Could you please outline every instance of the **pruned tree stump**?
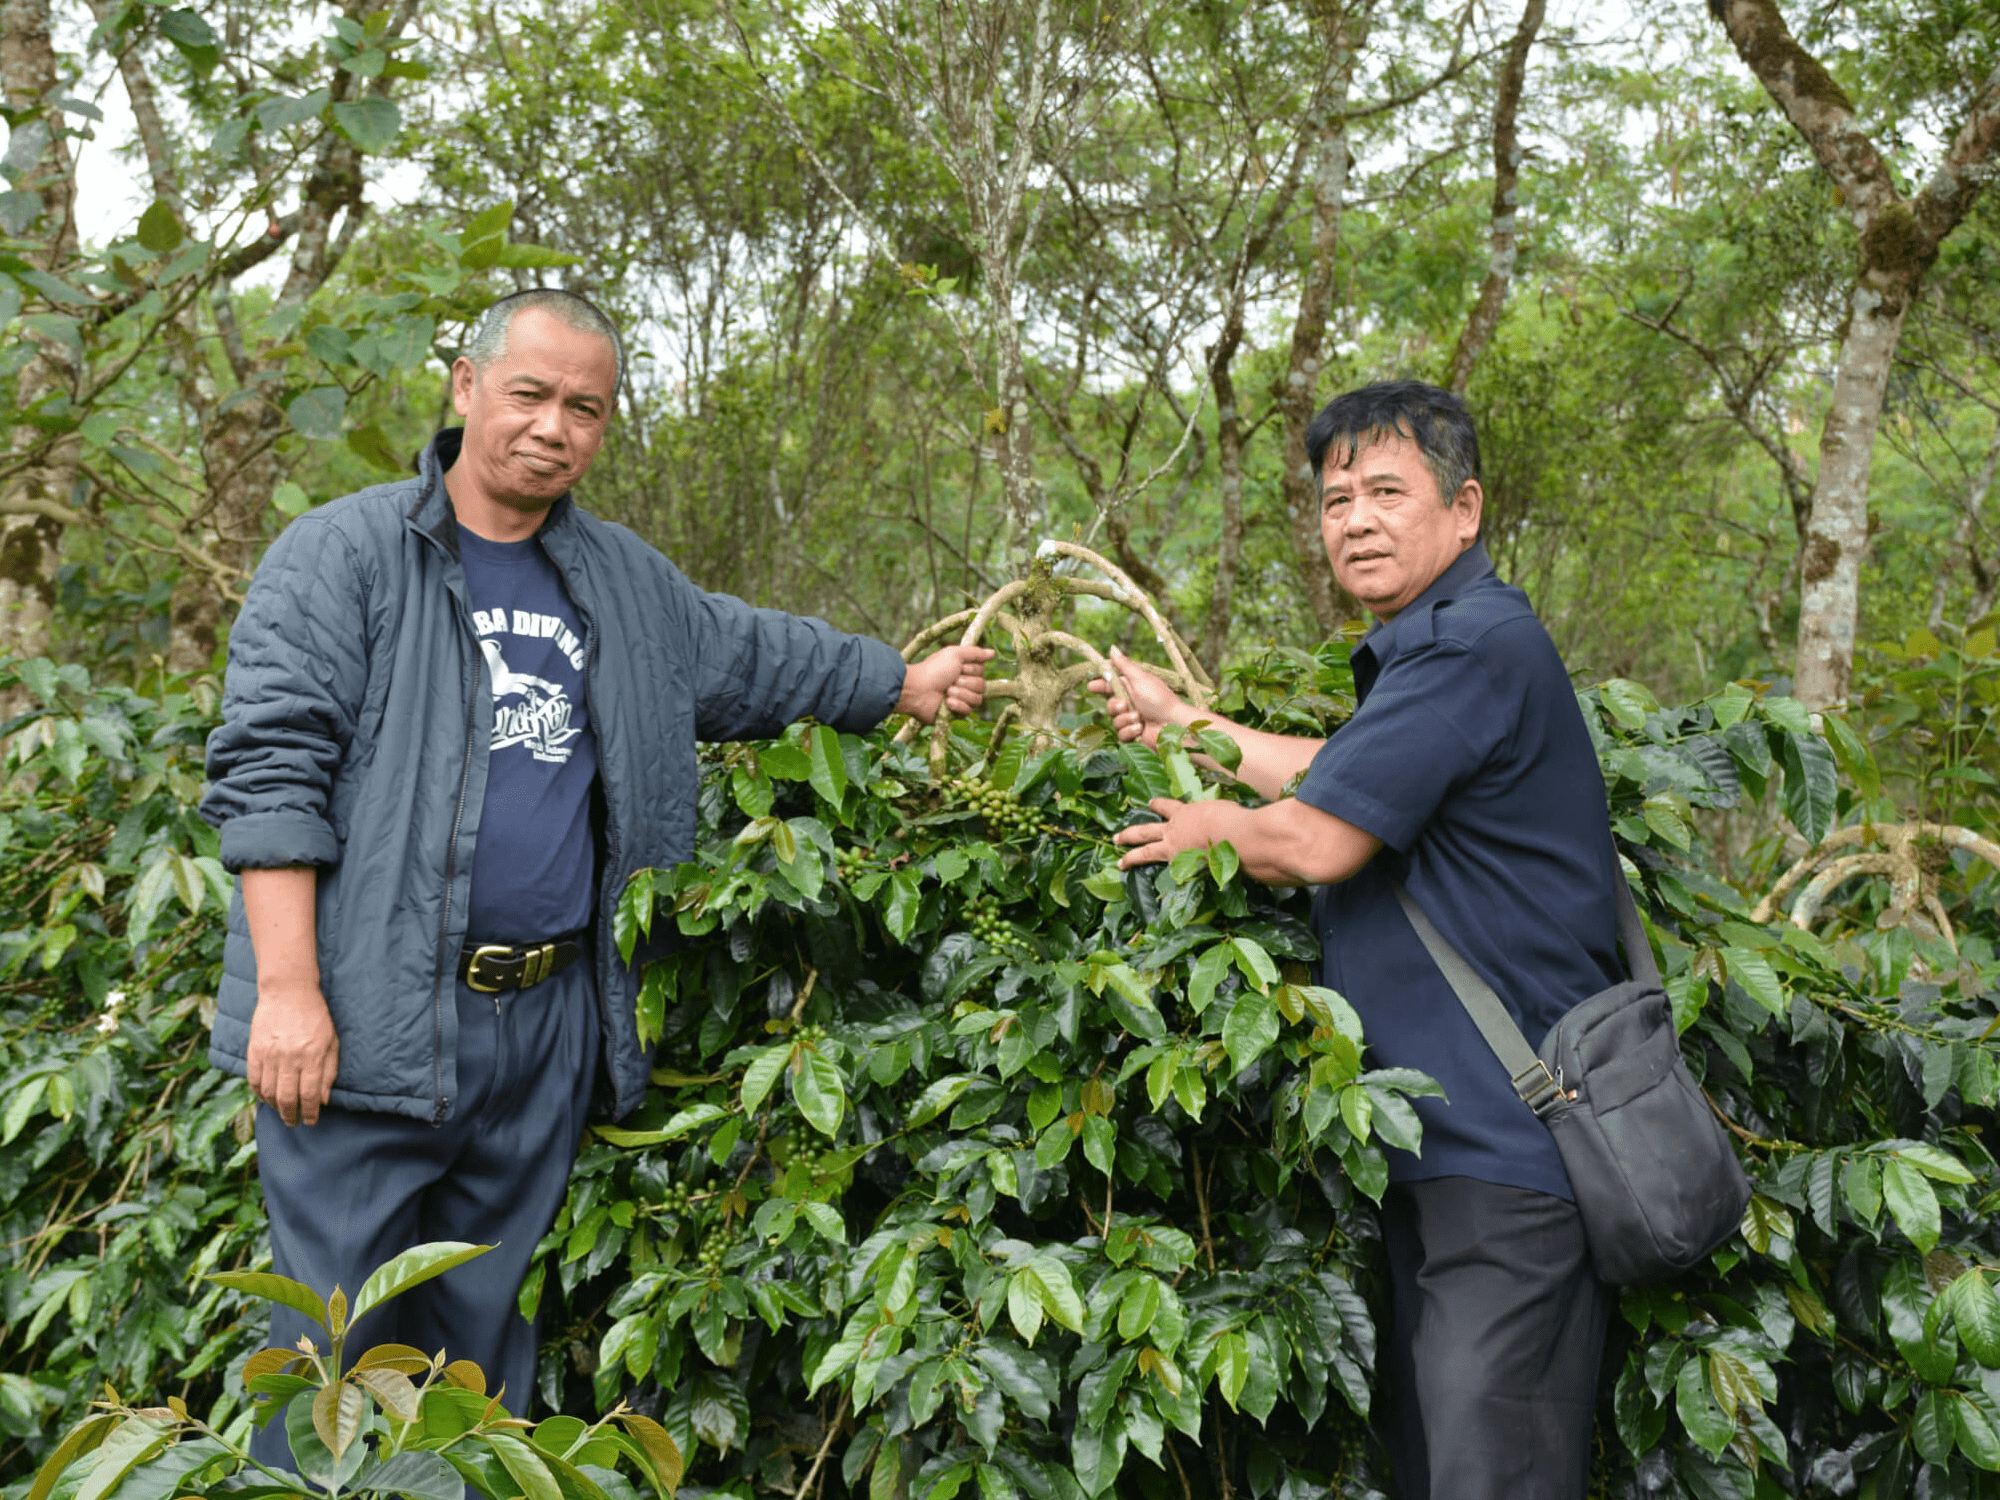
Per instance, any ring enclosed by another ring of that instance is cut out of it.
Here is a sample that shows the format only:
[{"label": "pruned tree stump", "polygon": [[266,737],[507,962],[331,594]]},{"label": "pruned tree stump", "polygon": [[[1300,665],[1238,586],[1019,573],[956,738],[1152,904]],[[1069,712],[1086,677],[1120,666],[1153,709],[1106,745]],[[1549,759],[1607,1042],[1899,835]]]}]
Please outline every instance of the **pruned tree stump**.
[{"label": "pruned tree stump", "polygon": [[[986,682],[986,698],[1006,701],[1002,722],[1015,718],[1037,732],[1055,730],[1064,702],[1091,677],[1102,677],[1122,694],[1122,682],[1107,658],[1088,642],[1054,624],[1061,604],[1078,595],[1114,601],[1146,621],[1171,665],[1144,664],[1200,709],[1210,706],[1215,686],[1192,651],[1145,592],[1123,570],[1097,552],[1074,542],[1047,540],[1040,545],[1027,577],[1004,584],[978,606],[957,612],[922,629],[901,651],[907,662],[957,630],[960,644],[978,646],[996,623],[1011,636],[1017,664],[1015,676]],[[930,760],[933,775],[943,775],[950,729],[950,710],[942,708],[931,733]],[[1101,580],[1056,573],[1056,565],[1064,557],[1078,561],[1102,574]],[[897,743],[909,743],[918,728],[914,720],[898,731]]]},{"label": "pruned tree stump", "polygon": [[1777,914],[1783,897],[1810,874],[1788,917],[1795,928],[1810,929],[1830,895],[1842,882],[1859,875],[1881,875],[1891,879],[1892,903],[1877,919],[1878,928],[1905,926],[1925,937],[1941,937],[1956,950],[1955,931],[1936,892],[1938,869],[1926,869],[1926,851],[1961,848],[2000,871],[2000,844],[1962,826],[1917,821],[1893,824],[1857,824],[1834,831],[1786,871],[1751,913],[1753,922],[1770,922]]}]

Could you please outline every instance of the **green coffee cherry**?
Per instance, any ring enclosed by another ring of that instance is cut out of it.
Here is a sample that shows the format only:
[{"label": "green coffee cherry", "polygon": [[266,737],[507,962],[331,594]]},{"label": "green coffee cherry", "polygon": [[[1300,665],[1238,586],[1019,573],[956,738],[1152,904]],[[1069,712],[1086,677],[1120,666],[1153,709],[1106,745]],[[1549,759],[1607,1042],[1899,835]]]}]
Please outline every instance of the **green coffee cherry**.
[{"label": "green coffee cherry", "polygon": [[969,902],[966,912],[968,926],[973,935],[997,949],[1005,952],[1026,953],[1028,946],[1002,915],[998,903],[989,895],[982,894]]},{"label": "green coffee cherry", "polygon": [[1011,788],[1001,788],[982,778],[960,777],[946,782],[947,799],[951,802],[969,807],[980,814],[991,833],[1000,838],[1031,833],[1040,821],[1035,811],[1021,804],[1017,791]]}]

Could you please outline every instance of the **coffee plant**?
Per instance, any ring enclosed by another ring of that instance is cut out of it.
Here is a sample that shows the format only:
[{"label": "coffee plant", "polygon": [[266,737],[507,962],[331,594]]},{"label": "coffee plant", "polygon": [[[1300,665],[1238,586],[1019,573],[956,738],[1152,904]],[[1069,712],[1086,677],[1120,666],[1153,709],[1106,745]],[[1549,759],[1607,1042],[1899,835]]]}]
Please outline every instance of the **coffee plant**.
[{"label": "coffee plant", "polygon": [[194,813],[202,788],[202,747],[218,698],[212,681],[197,678],[157,697],[93,685],[81,669],[32,659],[0,670],[0,690],[32,705],[0,726],[0,1474],[18,1490],[52,1439],[106,1386],[186,1397],[217,1427],[247,1420],[240,1391],[225,1390],[221,1372],[255,1348],[256,1328],[238,1320],[249,1300],[199,1279],[207,1270],[242,1267],[264,1252],[247,1089],[206,1067],[207,1021],[221,961],[223,908],[230,884],[216,859],[217,835]]},{"label": "coffee plant", "polygon": [[254,1403],[252,1421],[261,1426],[283,1421],[294,1470],[271,1467],[252,1455],[246,1443],[196,1416],[178,1396],[159,1406],[133,1406],[110,1389],[60,1442],[34,1479],[27,1500],[105,1495],[266,1500],[287,1496],[399,1495],[414,1500],[462,1500],[469,1484],[485,1495],[516,1494],[540,1500],[639,1500],[626,1470],[648,1485],[657,1500],[672,1500],[682,1468],[679,1452],[657,1423],[620,1405],[592,1423],[562,1414],[534,1423],[508,1415],[477,1364],[397,1344],[376,1345],[349,1361],[346,1348],[354,1326],[372,1310],[494,1247],[441,1241],[410,1248],[370,1273],[351,1298],[338,1286],[326,1294],[270,1272],[215,1273],[208,1281],[299,1310],[318,1326],[294,1348],[266,1348],[245,1361],[238,1376]]},{"label": "coffee plant", "polygon": [[[634,1117],[596,1127],[522,1297],[543,1323],[542,1398],[582,1423],[619,1404],[657,1420],[687,1458],[690,1492],[983,1500],[1271,1500],[1387,1486],[1366,1431],[1382,1284],[1371,1202],[1384,1187],[1380,1143],[1413,1141],[1418,1074],[1373,1072],[1345,1002],[1313,984],[1305,895],[1243,881],[1226,847],[1126,876],[1107,840],[1151,796],[1241,795],[1192,760],[1213,738],[1121,747],[1084,713],[1049,725],[958,721],[937,741],[805,727],[705,759],[696,857],[637,879],[617,911],[618,939],[647,966],[640,1022],[658,1042],[656,1088]],[[1602,1387],[1595,1486],[1604,1496],[2000,1495],[2000,1253],[1991,1227],[2000,1174],[1986,1142],[1997,1086],[1993,874],[1963,848],[1923,845],[1914,857],[1948,931],[1864,868],[1818,894],[1808,928],[1789,921],[1796,890],[1751,920],[1778,867],[1840,829],[1904,819],[1873,722],[1813,721],[1795,704],[1737,684],[1678,708],[1616,681],[1581,694],[1691,1063],[1736,1139],[1758,1191],[1739,1234],[1697,1275],[1623,1293]],[[240,1372],[262,1326],[246,1294],[199,1278],[265,1265],[239,1086],[205,1070],[200,1022],[220,946],[213,844],[190,814],[205,703],[187,692],[154,702],[31,665],[41,706],[5,726],[7,843],[0,847],[0,1163],[9,1227],[0,1251],[0,1479],[15,1496],[104,1384],[168,1395],[234,1441],[252,1418]],[[1271,729],[1324,733],[1351,707],[1343,642],[1311,654],[1274,650],[1226,675],[1217,710]],[[1746,893],[1723,881],[1700,841],[1720,820],[1777,830],[1731,860],[1763,883]],[[1961,776],[1952,820],[1993,833],[1991,792]]]}]

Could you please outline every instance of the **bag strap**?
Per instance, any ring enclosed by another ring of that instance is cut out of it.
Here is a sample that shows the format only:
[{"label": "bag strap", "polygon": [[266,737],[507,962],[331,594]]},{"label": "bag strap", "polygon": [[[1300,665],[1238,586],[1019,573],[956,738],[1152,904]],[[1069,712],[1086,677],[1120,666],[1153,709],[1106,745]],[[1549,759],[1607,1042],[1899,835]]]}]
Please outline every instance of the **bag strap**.
[{"label": "bag strap", "polygon": [[[1494,1054],[1505,1067],[1516,1094],[1539,1117],[1545,1116],[1565,1097],[1560,1083],[1530,1046],[1498,995],[1439,931],[1404,885],[1397,881],[1394,890],[1410,924]],[[1633,977],[1656,987],[1660,983],[1659,973],[1628,885],[1621,873],[1614,881],[1620,936]]]}]

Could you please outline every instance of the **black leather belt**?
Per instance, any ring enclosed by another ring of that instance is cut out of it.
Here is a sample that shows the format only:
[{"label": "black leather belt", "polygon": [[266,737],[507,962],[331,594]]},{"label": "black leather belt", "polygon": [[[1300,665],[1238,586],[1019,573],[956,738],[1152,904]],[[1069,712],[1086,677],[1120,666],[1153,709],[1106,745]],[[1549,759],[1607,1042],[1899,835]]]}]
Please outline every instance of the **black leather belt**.
[{"label": "black leather belt", "polygon": [[573,937],[526,945],[491,944],[467,945],[461,953],[457,976],[470,988],[481,993],[498,993],[507,989],[527,989],[559,973],[582,955],[582,944]]}]

